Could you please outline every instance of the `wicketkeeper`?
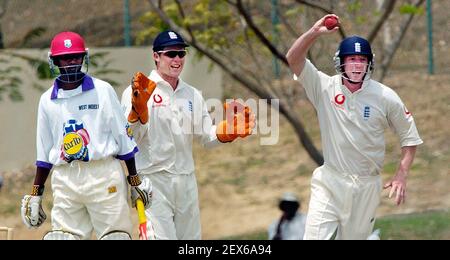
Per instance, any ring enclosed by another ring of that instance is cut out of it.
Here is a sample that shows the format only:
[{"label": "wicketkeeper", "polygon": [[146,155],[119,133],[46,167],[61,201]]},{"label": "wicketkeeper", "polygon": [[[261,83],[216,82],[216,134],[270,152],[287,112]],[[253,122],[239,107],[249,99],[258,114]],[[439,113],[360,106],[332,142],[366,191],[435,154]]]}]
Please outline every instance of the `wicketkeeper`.
[{"label": "wicketkeeper", "polygon": [[155,235],[151,235],[150,239],[201,239],[200,214],[199,210],[198,193],[192,149],[193,138],[197,138],[204,146],[211,147],[221,142],[226,143],[231,142],[239,137],[243,138],[250,135],[255,124],[255,117],[250,108],[234,102],[224,105],[229,116],[216,127],[212,123],[206,104],[200,92],[185,82],[179,77],[184,65],[187,45],[180,35],[173,31],[164,31],[155,38],[153,46],[153,56],[157,69],[151,72],[149,79],[141,73],[136,74],[131,85],[124,92],[122,96],[122,104],[132,128],[140,151],[136,156],[136,162],[137,168],[143,180],[151,180],[153,187],[153,204],[146,212],[148,219],[149,226],[148,230],[154,230]]}]

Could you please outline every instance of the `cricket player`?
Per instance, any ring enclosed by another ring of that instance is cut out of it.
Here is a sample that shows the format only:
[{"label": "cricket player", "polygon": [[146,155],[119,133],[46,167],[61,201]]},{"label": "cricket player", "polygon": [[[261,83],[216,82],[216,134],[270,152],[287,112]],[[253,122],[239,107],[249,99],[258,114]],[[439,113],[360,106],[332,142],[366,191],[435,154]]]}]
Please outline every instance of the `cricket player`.
[{"label": "cricket player", "polygon": [[[114,239],[125,240],[130,239],[131,227],[130,210],[127,202],[128,186],[119,160],[125,161],[129,174],[127,178],[131,186],[132,201],[141,198],[146,206],[150,207],[151,191],[151,183],[147,180],[141,181],[136,171],[134,155],[138,150],[114,89],[108,83],[86,74],[89,56],[83,38],[74,32],[61,32],[54,37],[51,43],[49,58],[51,70],[57,65],[60,74],[54,82],[53,86],[42,95],[39,103],[37,125],[37,168],[33,188],[30,195],[25,195],[22,201],[21,214],[24,224],[29,228],[37,228],[47,219],[41,204],[45,182],[52,168],[51,184],[53,193],[52,230],[44,236],[44,240],[59,239],[63,240],[90,239],[93,230],[97,238],[107,240]],[[82,72],[83,62],[86,66],[86,72]]]},{"label": "cricket player", "polygon": [[374,69],[374,58],[369,41],[357,36],[348,37],[341,42],[334,58],[335,66],[338,75],[329,76],[317,69],[306,57],[308,51],[319,37],[336,32],[338,27],[328,30],[323,22],[328,17],[333,16],[339,20],[336,15],[332,14],[321,18],[306,32],[298,38],[288,52],[287,59],[296,79],[304,88],[309,99],[317,111],[321,132],[321,136],[325,163],[314,171],[311,183],[311,197],[306,224],[305,239],[329,239],[336,233],[336,239],[366,239],[371,233],[374,224],[376,208],[379,204],[382,186],[380,175],[382,169],[385,151],[384,133],[388,127],[392,128],[399,137],[401,148],[401,156],[399,165],[395,175],[383,188],[391,188],[389,197],[395,194],[395,200],[398,206],[405,201],[406,189],[406,180],[416,152],[416,146],[422,143],[415,125],[413,117],[397,94],[385,85],[371,79],[371,75]]},{"label": "cricket player", "polygon": [[[173,31],[163,31],[155,39],[153,45],[153,58],[156,64],[156,70],[152,71],[148,79],[143,73],[137,73],[129,87],[125,90],[122,96],[122,104],[132,128],[140,151],[136,157],[136,165],[139,173],[144,180],[151,180],[153,187],[153,202],[151,208],[146,211],[148,220],[149,239],[192,240],[201,239],[201,232],[198,193],[192,149],[193,138],[197,139],[206,147],[213,147],[220,143],[231,142],[239,137],[243,138],[250,135],[255,124],[255,117],[248,107],[241,106],[237,113],[219,123],[217,127],[213,125],[204,100],[200,92],[179,78],[185,63],[188,46],[179,34]],[[231,104],[225,104],[226,111],[232,111]]]}]

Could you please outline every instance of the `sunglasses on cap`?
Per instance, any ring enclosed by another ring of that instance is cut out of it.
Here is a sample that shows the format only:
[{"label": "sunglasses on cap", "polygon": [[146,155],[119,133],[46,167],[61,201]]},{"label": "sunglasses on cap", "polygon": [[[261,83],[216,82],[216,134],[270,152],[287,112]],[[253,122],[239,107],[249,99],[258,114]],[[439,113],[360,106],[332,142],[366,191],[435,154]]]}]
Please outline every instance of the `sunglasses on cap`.
[{"label": "sunglasses on cap", "polygon": [[161,54],[161,53],[170,58],[175,58],[177,55],[180,58],[182,58],[186,56],[187,52],[186,50],[166,50],[164,51],[158,51],[159,54]]}]

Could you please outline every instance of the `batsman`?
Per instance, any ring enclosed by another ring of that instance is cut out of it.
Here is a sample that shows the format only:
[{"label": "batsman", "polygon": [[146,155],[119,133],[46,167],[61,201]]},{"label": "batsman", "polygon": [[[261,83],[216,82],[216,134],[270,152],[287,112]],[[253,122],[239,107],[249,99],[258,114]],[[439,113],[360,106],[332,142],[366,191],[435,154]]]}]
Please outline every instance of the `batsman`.
[{"label": "batsman", "polygon": [[250,108],[239,103],[235,102],[225,104],[225,110],[228,116],[216,126],[213,125],[204,100],[200,92],[179,78],[185,63],[188,46],[179,34],[169,30],[160,33],[155,39],[153,45],[153,56],[156,66],[148,78],[143,73],[137,73],[134,77],[131,85],[124,92],[122,96],[122,104],[132,128],[140,151],[136,156],[136,163],[138,171],[142,179],[151,181],[153,189],[153,204],[146,212],[148,219],[148,239],[193,240],[201,239],[201,232],[198,193],[192,149],[193,138],[198,139],[205,147],[212,147],[222,143],[229,143],[240,137],[244,138],[250,135],[255,125],[255,117]]},{"label": "batsman", "polygon": [[380,174],[382,169],[385,152],[384,134],[387,128],[392,128],[400,139],[401,157],[395,176],[383,188],[390,188],[389,197],[395,196],[395,201],[398,205],[406,201],[406,180],[416,152],[416,146],[422,143],[415,125],[413,117],[397,94],[390,88],[370,78],[375,67],[375,58],[368,40],[358,36],[351,36],[341,42],[334,57],[334,65],[338,75],[330,76],[318,70],[306,57],[309,50],[319,37],[325,37],[337,31],[339,27],[327,26],[328,17],[340,18],[332,13],[317,21],[312,27],[295,41],[286,56],[295,79],[303,86],[309,99],[317,112],[321,133],[321,139],[325,163],[314,171],[311,183],[311,194],[304,238],[317,240],[330,239],[336,233],[336,239],[366,239],[370,234],[374,226],[376,209],[379,204],[382,187]]},{"label": "batsman", "polygon": [[45,189],[44,185],[51,171],[51,186],[53,194],[52,223],[52,230],[44,236],[44,240],[67,240],[90,239],[94,231],[97,238],[103,240],[129,240],[132,226],[127,198],[128,186],[119,160],[125,161],[129,174],[127,178],[131,188],[131,193],[133,204],[139,197],[147,208],[151,202],[151,184],[146,180],[141,180],[137,174],[135,166],[135,154],[138,150],[114,89],[110,84],[87,74],[89,55],[84,40],[79,34],[72,32],[61,32],[54,37],[51,43],[49,55],[49,64],[52,71],[57,67],[60,74],[55,80],[53,85],[40,97],[37,122],[37,169],[31,193],[23,197],[21,209],[22,220],[28,228],[38,228],[47,218],[42,206],[42,199]]}]

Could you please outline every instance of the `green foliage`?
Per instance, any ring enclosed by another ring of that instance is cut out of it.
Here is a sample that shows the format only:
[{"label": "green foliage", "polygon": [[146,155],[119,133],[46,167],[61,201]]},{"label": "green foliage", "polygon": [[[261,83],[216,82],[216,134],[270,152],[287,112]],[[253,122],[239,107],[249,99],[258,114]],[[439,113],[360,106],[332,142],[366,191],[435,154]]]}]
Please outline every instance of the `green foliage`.
[{"label": "green foliage", "polygon": [[[179,26],[190,29],[193,33],[197,41],[214,50],[219,51],[223,49],[232,47],[228,37],[230,32],[232,32],[238,28],[238,20],[234,17],[230,6],[224,1],[201,0],[191,4],[183,2],[182,12],[173,0],[164,5],[164,10],[169,17]],[[148,38],[154,38],[159,32],[168,28],[168,25],[161,20],[158,15],[151,11],[142,16],[140,20],[144,25],[148,25],[144,30],[140,32],[137,39],[138,43],[142,43]],[[242,37],[236,40],[243,42]]]},{"label": "green foliage", "polygon": [[355,21],[358,25],[362,25],[366,23],[367,23],[368,19],[366,16],[357,16],[355,20]]},{"label": "green foliage", "polygon": [[284,12],[285,17],[289,18],[292,17],[296,17],[302,14],[304,14],[305,10],[306,9],[302,6],[296,6],[293,8],[288,9],[285,13]]},{"label": "green foliage", "polygon": [[400,6],[399,11],[402,14],[422,15],[424,12],[424,8],[422,7],[417,7],[411,4],[404,4]]},{"label": "green foliage", "polygon": [[352,1],[348,4],[347,9],[347,11],[353,13],[358,13],[362,8],[362,2],[360,1]]}]

